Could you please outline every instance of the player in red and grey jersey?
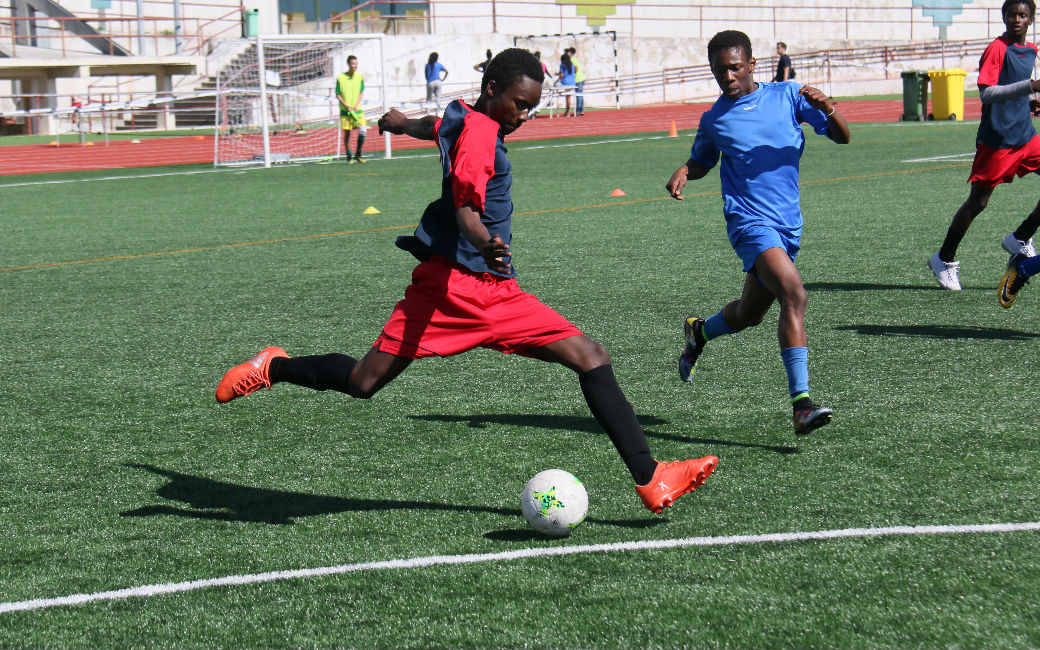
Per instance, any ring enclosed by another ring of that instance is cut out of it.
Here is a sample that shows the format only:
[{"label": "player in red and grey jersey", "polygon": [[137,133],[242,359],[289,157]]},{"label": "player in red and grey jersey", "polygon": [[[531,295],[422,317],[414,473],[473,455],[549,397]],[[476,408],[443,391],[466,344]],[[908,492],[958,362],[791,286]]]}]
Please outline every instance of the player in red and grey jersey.
[{"label": "player in red and grey jersey", "polygon": [[[1040,140],[1032,124],[1031,115],[1040,115],[1040,102],[1029,97],[1031,93],[1040,92],[1040,81],[1030,80],[1038,48],[1025,40],[1035,15],[1035,0],[1005,0],[1001,10],[1006,32],[990,44],[981,56],[978,83],[983,110],[976,141],[977,148],[969,178],[970,190],[969,197],[955,214],[941,248],[929,259],[929,266],[942,288],[960,291],[959,264],[955,259],[958,246],[976,216],[984,210],[996,186],[1040,169]],[[1032,239],[1040,224],[1040,201],[1020,226],[1003,239],[1002,246],[1010,255],[1035,256]]]},{"label": "player in red and grey jersey", "polygon": [[408,288],[366,356],[359,360],[341,353],[290,358],[281,347],[267,347],[254,358],[229,370],[217,386],[216,399],[224,403],[282,381],[319,390],[336,390],[358,398],[370,398],[418,358],[459,354],[479,346],[562,364],[578,374],[579,385],[594,417],[608,434],[635,480],[636,490],[646,507],[657,514],[684,494],[699,487],[718,464],[715,456],[665,463],[654,459],[636,415],[617,383],[606,348],[583,335],[575,326],[517,285],[511,259],[511,167],[505,156],[504,137],[525,123],[541,95],[543,74],[536,58],[525,50],[508,49],[493,58],[485,70],[479,98],[472,107],[453,101],[440,121],[433,116],[410,120],[394,109],[379,119],[379,130],[437,141],[442,161],[442,196],[428,206],[413,236],[401,238],[397,244],[420,259]]}]

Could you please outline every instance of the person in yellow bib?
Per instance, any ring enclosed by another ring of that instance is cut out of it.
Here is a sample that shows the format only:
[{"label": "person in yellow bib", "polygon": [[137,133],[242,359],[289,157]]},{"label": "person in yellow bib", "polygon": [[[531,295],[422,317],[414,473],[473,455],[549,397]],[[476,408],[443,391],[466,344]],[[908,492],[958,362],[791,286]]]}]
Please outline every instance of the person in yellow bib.
[{"label": "person in yellow bib", "polygon": [[[338,75],[336,79],[336,95],[339,103],[340,115],[340,124],[343,131],[344,151],[349,164],[356,162],[363,163],[362,149],[367,130],[367,125],[361,105],[364,91],[364,76],[357,71],[358,65],[357,56],[351,55],[347,58],[348,70]],[[354,128],[358,130],[356,152],[352,157],[350,147],[351,133]]]},{"label": "person in yellow bib", "polygon": [[584,85],[586,77],[579,62],[576,60],[576,48],[570,46],[566,51],[570,56],[574,71],[576,94],[576,112],[577,116],[583,116],[584,110]]}]

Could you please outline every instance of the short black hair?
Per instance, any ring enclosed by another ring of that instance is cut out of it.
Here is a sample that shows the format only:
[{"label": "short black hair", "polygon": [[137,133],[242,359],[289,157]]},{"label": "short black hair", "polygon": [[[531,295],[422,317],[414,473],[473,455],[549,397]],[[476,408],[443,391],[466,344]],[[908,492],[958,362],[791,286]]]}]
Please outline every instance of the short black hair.
[{"label": "short black hair", "polygon": [[354,55],[349,55],[347,59],[347,63],[349,64],[351,60],[357,60],[357,57]]},{"label": "short black hair", "polygon": [[785,50],[789,47],[787,45],[786,43],[781,41],[782,42],[778,42],[777,45]]},{"label": "short black hair", "polygon": [[517,48],[508,48],[493,57],[484,72],[481,84],[481,92],[485,91],[490,81],[495,81],[498,87],[503,90],[522,77],[528,77],[540,84],[545,80],[541,65],[532,53],[525,49]]},{"label": "short black hair", "polygon": [[[749,59],[752,58],[752,47],[750,39],[745,33],[734,30],[728,30],[717,33],[709,42],[707,48],[708,59],[710,63],[715,53],[724,50],[734,48],[740,48],[744,49]],[[1027,1],[1025,0],[1015,0],[1018,1]]]},{"label": "short black hair", "polygon": [[1029,7],[1031,16],[1035,15],[1036,6],[1034,0],[1005,0],[1001,8],[1001,17],[1005,16],[1009,8],[1015,5],[1024,4]]}]

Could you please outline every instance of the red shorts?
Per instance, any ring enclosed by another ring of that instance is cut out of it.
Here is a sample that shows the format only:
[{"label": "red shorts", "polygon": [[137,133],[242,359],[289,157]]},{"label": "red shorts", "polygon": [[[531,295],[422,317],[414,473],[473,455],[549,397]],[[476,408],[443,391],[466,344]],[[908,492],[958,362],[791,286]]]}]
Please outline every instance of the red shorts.
[{"label": "red shorts", "polygon": [[529,350],[571,337],[582,335],[581,331],[551,308],[543,304],[534,296],[521,290],[515,279],[502,277],[487,273],[476,273],[441,256],[435,255],[413,269],[411,285],[406,289],[404,299],[398,303],[373,347],[389,354],[415,359],[431,356],[450,356],[478,347],[530,356]]},{"label": "red shorts", "polygon": [[968,183],[992,187],[1004,183],[1011,183],[1015,176],[1022,177],[1028,173],[1040,170],[1040,135],[1035,135],[1029,142],[1019,147],[1007,149],[994,149],[982,143],[977,143],[977,150],[973,161],[971,174]]}]

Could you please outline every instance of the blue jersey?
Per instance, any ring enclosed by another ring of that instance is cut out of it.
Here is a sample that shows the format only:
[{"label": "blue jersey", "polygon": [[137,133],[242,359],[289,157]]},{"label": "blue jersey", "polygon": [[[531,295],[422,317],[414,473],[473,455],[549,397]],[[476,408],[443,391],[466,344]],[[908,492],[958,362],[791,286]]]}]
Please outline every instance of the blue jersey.
[{"label": "blue jersey", "polygon": [[444,66],[439,61],[432,64],[426,64],[425,69],[426,81],[428,83],[441,80],[440,73],[445,70]]},{"label": "blue jersey", "polygon": [[764,225],[778,229],[795,238],[800,236],[802,224],[798,181],[799,164],[805,141],[800,123],[808,123],[820,135],[827,134],[828,118],[824,112],[814,108],[798,92],[802,85],[794,82],[774,83],[760,82],[754,92],[734,100],[723,95],[701,118],[689,158],[709,170],[721,160],[721,184],[728,237],[735,244],[741,231],[748,226]]},{"label": "blue jersey", "polygon": [[569,70],[565,65],[561,64],[558,71],[563,75],[560,80],[560,84],[564,86],[574,86],[576,83],[576,71],[572,64]]},{"label": "blue jersey", "polygon": [[[1036,134],[1030,114],[1028,94],[1004,102],[984,103],[982,107],[982,117],[977,134],[977,141],[995,149],[1015,148],[1024,145]],[[1038,48],[1033,44],[1018,45],[1005,34],[991,42],[980,59],[978,87],[1012,84],[1031,79]]]},{"label": "blue jersey", "polygon": [[478,273],[486,272],[508,277],[515,276],[515,266],[507,273],[500,273],[489,268],[480,252],[458,231],[455,211],[469,202],[479,211],[482,222],[491,236],[498,235],[504,243],[511,244],[511,219],[513,208],[511,197],[511,165],[507,158],[499,124],[486,115],[475,111],[458,99],[449,104],[434,130],[442,167],[442,196],[427,207],[413,236],[398,237],[396,245],[423,260],[435,253],[457,262]]}]

